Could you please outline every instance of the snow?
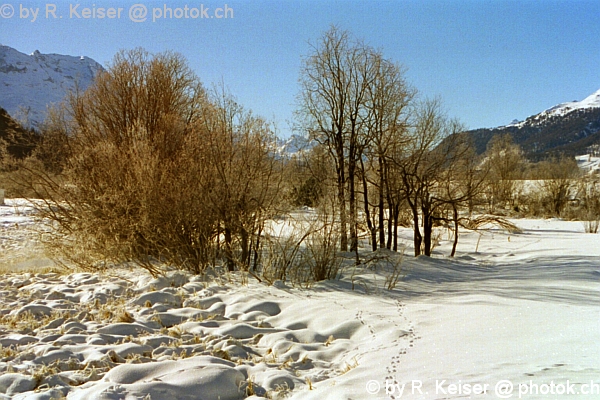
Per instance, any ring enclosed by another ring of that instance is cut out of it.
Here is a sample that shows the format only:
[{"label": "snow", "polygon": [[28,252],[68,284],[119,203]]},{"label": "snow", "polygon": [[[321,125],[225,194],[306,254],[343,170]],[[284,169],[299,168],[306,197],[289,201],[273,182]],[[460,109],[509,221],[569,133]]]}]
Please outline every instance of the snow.
[{"label": "snow", "polygon": [[589,154],[585,155],[576,156],[576,161],[579,168],[583,171],[590,174],[596,173],[600,172],[600,157],[594,156]]},{"label": "snow", "polygon": [[529,117],[524,121],[513,120],[510,124],[506,125],[508,127],[522,127],[528,124],[534,124],[544,120],[550,117],[562,117],[574,111],[596,108],[600,108],[600,89],[582,100],[562,103],[552,107],[534,116]]},{"label": "snow", "polygon": [[299,156],[308,151],[316,145],[316,142],[311,140],[306,137],[300,135],[292,134],[289,138],[285,139],[280,139],[276,144],[275,153],[281,156]]},{"label": "snow", "polygon": [[37,50],[28,56],[8,46],[0,45],[0,86],[2,90],[0,94],[0,106],[8,111],[12,117],[21,117],[21,108],[30,110],[28,116],[30,124],[34,126],[42,122],[45,118],[48,106],[62,101],[66,95],[78,85],[80,90],[84,90],[89,86],[96,75],[103,70],[102,66],[94,60],[84,56],[78,57],[54,54],[42,54]]},{"label": "snow", "polygon": [[33,209],[29,203],[24,200],[14,199],[5,199],[5,205],[0,205],[0,272],[4,268],[8,268],[11,270],[25,269],[34,266],[41,267],[52,266],[53,262],[44,256],[39,233],[32,219],[32,215]]},{"label": "snow", "polygon": [[[493,229],[482,233],[462,232],[456,259],[447,258],[452,241],[445,230],[433,257],[403,257],[402,278],[393,290],[386,290],[384,282],[389,273],[383,260],[367,268],[347,266],[339,280],[320,282],[305,290],[280,282],[272,286],[251,279],[245,284],[236,273],[215,282],[174,271],[160,278],[124,268],[105,273],[59,274],[33,270],[4,273],[0,282],[0,399],[49,399],[63,394],[68,399],[248,399],[268,398],[307,399],[423,399],[508,398],[496,391],[513,386],[512,398],[600,398],[600,251],[597,234],[586,234],[580,221],[517,219],[512,221],[523,230],[516,234]],[[15,212],[27,208],[25,203],[7,199],[8,207],[0,208],[0,224],[20,218],[19,228],[2,233],[0,243],[26,241],[27,214]],[[401,243],[410,246],[411,230],[401,229]],[[548,391],[574,390],[578,394],[559,396]],[[17,314],[23,321],[10,324],[5,322]],[[595,395],[583,395],[596,384]],[[396,257],[390,252],[377,252],[379,256]],[[30,249],[23,243],[21,253]]]},{"label": "snow", "polygon": [[563,103],[544,111],[550,115],[563,115],[567,113],[575,110],[591,108],[600,108],[600,89],[583,100]]}]

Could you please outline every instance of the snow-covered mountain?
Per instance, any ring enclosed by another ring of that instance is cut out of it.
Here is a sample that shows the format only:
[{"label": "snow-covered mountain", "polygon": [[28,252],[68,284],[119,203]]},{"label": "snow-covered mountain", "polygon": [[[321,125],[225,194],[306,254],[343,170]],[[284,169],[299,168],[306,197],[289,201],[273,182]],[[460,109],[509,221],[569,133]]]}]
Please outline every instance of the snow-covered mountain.
[{"label": "snow-covered mountain", "polygon": [[[84,56],[79,57],[55,54],[42,54],[37,50],[29,55],[20,52],[8,46],[0,45],[0,106],[8,111],[11,116],[21,119],[27,116],[27,121],[30,125],[35,126],[44,120],[48,106],[53,103],[57,103],[64,99],[67,93],[78,85],[80,89],[84,90],[90,85],[96,75],[103,70],[102,66],[94,60]],[[25,111],[28,115],[22,115]]]},{"label": "snow-covered mountain", "polygon": [[587,110],[591,109],[600,108],[600,89],[594,93],[584,99],[585,100],[568,102],[559,104],[528,118],[524,121],[514,121],[506,126],[517,126],[515,127],[523,126],[527,124],[537,124],[541,123],[549,118],[556,117],[563,117],[575,111]]},{"label": "snow-covered mountain", "polygon": [[592,108],[600,108],[600,89],[583,100],[564,103],[560,104],[543,112],[549,115],[564,115],[572,111],[581,109]]},{"label": "snow-covered mountain", "polygon": [[292,134],[289,138],[285,139],[280,139],[278,140],[276,152],[281,155],[285,155],[289,156],[298,155],[313,148],[317,143],[313,141],[304,136],[300,135]]},{"label": "snow-covered mountain", "polygon": [[590,146],[600,145],[600,89],[583,100],[562,103],[529,117],[523,121],[514,121],[509,125],[488,129],[478,129],[469,132],[474,142],[477,152],[481,154],[486,150],[487,144],[492,137],[499,134],[508,134],[512,135],[514,142],[520,145],[531,159],[545,158],[549,153],[570,155],[574,156],[587,153]]}]

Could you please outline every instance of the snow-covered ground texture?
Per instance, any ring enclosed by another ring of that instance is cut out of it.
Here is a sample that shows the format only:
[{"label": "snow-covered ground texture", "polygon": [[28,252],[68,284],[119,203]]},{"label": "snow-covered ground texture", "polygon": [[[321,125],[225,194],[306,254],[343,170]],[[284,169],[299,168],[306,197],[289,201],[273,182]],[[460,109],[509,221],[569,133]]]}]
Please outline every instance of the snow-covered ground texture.
[{"label": "snow-covered ground texture", "polygon": [[[103,274],[20,272],[1,275],[0,285],[0,399],[151,400],[284,399],[486,399],[509,398],[544,399],[599,399],[600,393],[600,256],[599,235],[585,233],[581,223],[557,220],[513,220],[523,231],[519,234],[494,231],[462,234],[456,259],[446,258],[450,244],[445,231],[433,258],[404,256],[401,279],[393,290],[386,290],[385,280],[398,257],[390,252],[363,253],[375,260],[362,268],[345,267],[341,279],[318,283],[308,289],[294,288],[280,281],[270,286],[251,279],[245,284],[237,274],[213,282],[175,271],[157,279],[139,271],[122,269]],[[25,225],[13,207],[0,207],[2,223]],[[411,231],[401,230],[403,244],[410,244]],[[4,235],[20,235],[16,230]]]},{"label": "snow-covered ground texture", "polygon": [[32,218],[33,208],[28,201],[21,199],[6,199],[4,206],[0,205],[0,272],[8,270],[12,271],[25,270],[36,267],[50,267],[55,264],[44,255],[43,247],[40,242],[40,231],[37,227]]},{"label": "snow-covered ground texture", "polygon": [[584,155],[576,156],[576,161],[578,166],[583,172],[591,174],[596,174],[600,172],[600,157],[589,155]]},{"label": "snow-covered ground texture", "polygon": [[90,85],[94,78],[103,68],[99,63],[85,56],[78,57],[54,54],[41,54],[38,50],[29,55],[20,52],[8,46],[0,45],[0,86],[2,90],[0,94],[0,107],[6,109],[12,117],[24,118],[24,115],[20,115],[22,110],[29,110],[28,122],[34,126],[44,121],[48,105],[62,101],[69,91],[73,90],[78,86],[79,90],[84,90]]}]

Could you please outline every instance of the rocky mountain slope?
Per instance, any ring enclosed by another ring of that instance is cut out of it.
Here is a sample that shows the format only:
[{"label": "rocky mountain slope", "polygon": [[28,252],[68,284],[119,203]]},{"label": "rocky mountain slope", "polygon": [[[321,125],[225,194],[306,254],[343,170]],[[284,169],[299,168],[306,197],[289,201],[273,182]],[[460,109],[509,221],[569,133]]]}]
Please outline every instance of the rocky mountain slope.
[{"label": "rocky mountain slope", "polygon": [[26,125],[35,126],[44,120],[48,105],[62,101],[67,93],[77,87],[82,90],[86,89],[91,83],[96,75],[103,70],[102,66],[94,60],[84,56],[78,57],[54,54],[41,54],[38,50],[29,55],[27,55],[7,46],[0,45],[0,107],[4,108],[14,118],[24,121]]}]

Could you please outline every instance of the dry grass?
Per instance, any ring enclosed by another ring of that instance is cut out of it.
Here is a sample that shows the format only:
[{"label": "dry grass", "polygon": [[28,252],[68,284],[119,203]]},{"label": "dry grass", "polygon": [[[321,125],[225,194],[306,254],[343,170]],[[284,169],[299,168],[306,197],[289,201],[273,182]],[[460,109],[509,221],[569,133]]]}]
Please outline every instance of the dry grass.
[{"label": "dry grass", "polygon": [[267,237],[264,241],[265,250],[259,273],[261,278],[272,284],[277,280],[288,281],[294,285],[302,287],[309,287],[315,282],[335,278],[341,269],[342,261],[338,254],[339,235],[338,231],[339,227],[325,210],[320,210],[317,215],[309,217],[309,219],[288,222],[291,226],[290,232],[280,237]]},{"label": "dry grass", "polygon": [[16,331],[34,330],[44,326],[56,319],[63,317],[70,318],[68,311],[55,310],[49,315],[37,316],[28,311],[20,314],[9,314],[0,316],[0,325],[4,325],[10,329]]},{"label": "dry grass", "polygon": [[355,356],[350,363],[346,362],[344,367],[341,370],[341,374],[344,374],[358,367],[359,364],[357,359]]},{"label": "dry grass", "polygon": [[492,215],[483,215],[472,219],[468,219],[464,225],[464,227],[471,230],[476,231],[488,228],[491,226],[497,226],[509,232],[514,234],[521,233],[521,230],[514,224],[504,218],[498,216]]}]

